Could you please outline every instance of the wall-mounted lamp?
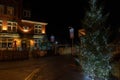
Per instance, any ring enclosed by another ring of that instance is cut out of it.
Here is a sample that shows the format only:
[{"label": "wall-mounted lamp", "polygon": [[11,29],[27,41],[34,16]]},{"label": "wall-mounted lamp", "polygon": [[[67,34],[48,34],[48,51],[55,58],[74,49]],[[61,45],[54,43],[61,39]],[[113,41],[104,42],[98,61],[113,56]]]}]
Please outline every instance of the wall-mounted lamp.
[{"label": "wall-mounted lamp", "polygon": [[29,31],[29,27],[28,26],[24,26],[23,29],[24,32],[28,32]]},{"label": "wall-mounted lamp", "polygon": [[4,26],[3,25],[2,30],[7,30],[7,28],[8,27]]}]

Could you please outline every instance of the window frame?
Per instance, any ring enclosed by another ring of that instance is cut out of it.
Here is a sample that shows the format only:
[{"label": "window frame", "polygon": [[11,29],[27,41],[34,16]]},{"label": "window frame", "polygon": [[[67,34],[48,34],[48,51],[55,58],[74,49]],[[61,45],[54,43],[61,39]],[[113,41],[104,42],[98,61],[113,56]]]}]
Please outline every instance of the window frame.
[{"label": "window frame", "polygon": [[2,31],[3,23],[2,19],[1,21],[0,19],[0,33]]},{"label": "window frame", "polygon": [[[10,49],[13,48],[13,39],[11,38],[0,38],[0,48],[6,48]],[[4,43],[5,45],[6,46],[3,45]],[[8,45],[11,44],[11,46]]]},{"label": "window frame", "polygon": [[10,6],[7,6],[7,15],[11,15],[14,16],[14,7]]},{"label": "window frame", "polygon": [[[17,22],[7,21],[7,31],[10,32],[17,32]],[[9,26],[11,29],[12,30],[8,30]],[[13,29],[16,28],[15,30]]]},{"label": "window frame", "polygon": [[34,26],[34,34],[41,34],[42,32],[42,25],[41,24],[37,24],[35,25]]},{"label": "window frame", "polygon": [[23,16],[26,17],[31,17],[31,12],[28,10],[24,10],[23,12]]}]

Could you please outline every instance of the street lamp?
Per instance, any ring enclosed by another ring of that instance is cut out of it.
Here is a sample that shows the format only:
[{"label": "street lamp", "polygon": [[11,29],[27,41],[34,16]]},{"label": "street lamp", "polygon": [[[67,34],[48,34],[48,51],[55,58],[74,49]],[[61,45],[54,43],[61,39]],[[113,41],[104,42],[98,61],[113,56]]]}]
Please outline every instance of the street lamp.
[{"label": "street lamp", "polygon": [[52,43],[52,48],[54,52],[55,55],[56,53],[56,47],[55,40],[55,36],[51,35],[50,39]]}]

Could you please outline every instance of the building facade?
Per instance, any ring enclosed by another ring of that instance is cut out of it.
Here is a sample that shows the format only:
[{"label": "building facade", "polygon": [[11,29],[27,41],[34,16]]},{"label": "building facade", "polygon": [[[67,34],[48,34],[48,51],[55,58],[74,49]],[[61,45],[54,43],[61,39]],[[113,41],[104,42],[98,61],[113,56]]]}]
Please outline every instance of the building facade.
[{"label": "building facade", "polygon": [[32,15],[31,14],[29,10],[24,10],[23,6],[22,2],[23,4],[22,0],[0,0],[0,50],[15,50],[13,49],[18,50],[33,50],[37,48],[40,48],[40,44],[44,39],[44,38],[46,35],[46,27],[47,23],[43,22],[35,21],[29,20],[31,19],[26,19],[23,17],[28,17],[28,18]]}]

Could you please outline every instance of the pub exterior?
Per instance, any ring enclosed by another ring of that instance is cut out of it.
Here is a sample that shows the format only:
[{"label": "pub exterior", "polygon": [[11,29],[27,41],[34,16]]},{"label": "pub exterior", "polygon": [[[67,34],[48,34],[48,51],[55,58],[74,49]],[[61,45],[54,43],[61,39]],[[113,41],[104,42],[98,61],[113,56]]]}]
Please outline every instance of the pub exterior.
[{"label": "pub exterior", "polygon": [[[5,60],[9,58],[11,59],[15,59],[12,57],[16,57],[14,58],[16,59],[21,56],[19,55],[24,55],[23,51],[24,52],[28,54],[27,55],[20,58],[27,57],[28,57],[30,51],[34,51],[38,49],[40,49],[40,43],[43,42],[46,35],[46,27],[47,23],[46,22],[42,22],[30,20],[31,14],[30,10],[28,8],[28,10],[23,8],[23,1],[21,0],[0,0],[0,60]],[[17,57],[14,56],[16,56],[17,54]],[[25,52],[26,51],[28,52]]]}]

